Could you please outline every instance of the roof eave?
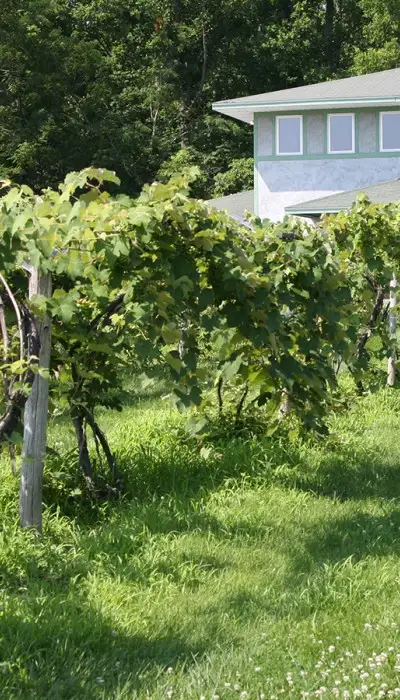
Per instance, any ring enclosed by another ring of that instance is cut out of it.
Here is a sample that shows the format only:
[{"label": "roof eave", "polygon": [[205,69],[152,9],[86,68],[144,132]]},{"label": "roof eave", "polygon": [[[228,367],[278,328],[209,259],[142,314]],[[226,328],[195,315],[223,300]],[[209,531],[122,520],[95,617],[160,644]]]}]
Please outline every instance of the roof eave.
[{"label": "roof eave", "polygon": [[254,121],[254,115],[258,113],[266,113],[271,112],[275,113],[299,110],[337,109],[344,108],[381,107],[400,106],[400,96],[391,96],[389,97],[361,98],[342,98],[330,99],[302,100],[279,102],[247,102],[225,101],[214,103],[212,105],[213,110],[225,115],[250,124]]}]

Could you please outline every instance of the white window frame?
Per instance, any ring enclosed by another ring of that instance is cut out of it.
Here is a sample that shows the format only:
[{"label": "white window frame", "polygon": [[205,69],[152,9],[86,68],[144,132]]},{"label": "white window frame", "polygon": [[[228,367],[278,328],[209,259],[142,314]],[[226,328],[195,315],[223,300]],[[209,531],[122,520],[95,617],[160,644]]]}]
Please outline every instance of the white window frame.
[{"label": "white window frame", "polygon": [[[338,154],[355,154],[355,113],[348,113],[334,113],[328,114],[328,126],[327,130],[328,144],[328,153],[333,155]],[[331,121],[332,117],[352,117],[352,150],[331,150]]]},{"label": "white window frame", "polygon": [[383,148],[383,116],[387,114],[396,114],[400,115],[400,111],[398,110],[393,110],[391,111],[387,110],[389,111],[384,111],[380,112],[379,117],[379,127],[380,135],[379,142],[380,152],[400,152],[400,148],[395,149],[391,148],[389,149]]},{"label": "white window frame", "polygon": [[[295,114],[288,115],[280,115],[276,116],[276,155],[281,156],[303,155],[303,115]],[[279,126],[280,124],[280,120],[288,119],[296,118],[300,120],[300,150],[295,152],[280,152],[279,146],[280,140],[280,130]]]}]

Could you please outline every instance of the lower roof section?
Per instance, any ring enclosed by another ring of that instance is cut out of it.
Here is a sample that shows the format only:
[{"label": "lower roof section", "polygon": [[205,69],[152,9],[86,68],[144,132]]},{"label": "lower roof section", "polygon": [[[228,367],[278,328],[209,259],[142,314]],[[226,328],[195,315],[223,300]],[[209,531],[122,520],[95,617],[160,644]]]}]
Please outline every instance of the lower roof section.
[{"label": "lower roof section", "polygon": [[246,212],[254,213],[254,190],[250,190],[213,199],[207,201],[207,204],[220,211],[225,211],[233,218],[242,222],[246,220],[245,213]]},{"label": "lower roof section", "polygon": [[359,196],[363,194],[373,203],[377,203],[387,204],[395,202],[400,202],[400,179],[395,179],[359,189],[345,191],[335,194],[285,207],[285,212],[289,214],[302,216],[332,213],[337,213],[344,210],[350,209]]}]

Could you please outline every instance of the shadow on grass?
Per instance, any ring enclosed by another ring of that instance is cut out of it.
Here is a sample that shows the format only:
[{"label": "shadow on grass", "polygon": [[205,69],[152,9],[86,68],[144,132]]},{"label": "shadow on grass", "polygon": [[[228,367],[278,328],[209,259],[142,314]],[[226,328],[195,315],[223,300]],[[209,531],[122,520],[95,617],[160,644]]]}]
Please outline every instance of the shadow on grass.
[{"label": "shadow on grass", "polygon": [[328,523],[317,525],[306,535],[304,543],[304,553],[294,558],[294,568],[305,570],[310,565],[321,566],[328,563],[337,563],[351,558],[353,563],[357,563],[369,557],[384,558],[390,556],[400,557],[400,510],[395,510],[386,515],[378,516],[361,512],[353,517],[335,518],[330,518]]},{"label": "shadow on grass", "polygon": [[205,652],[204,648],[192,645],[167,629],[163,635],[153,638],[139,634],[128,637],[122,630],[115,629],[76,592],[67,599],[64,592],[55,587],[45,605],[32,597],[24,603],[24,618],[11,610],[6,610],[0,618],[0,694],[2,698],[53,700],[79,700],[83,698],[116,698],[119,690],[130,688],[125,697],[142,697],[141,692],[150,691],[155,682],[162,686],[165,678],[165,691],[172,681],[166,669],[184,661],[187,667]]}]

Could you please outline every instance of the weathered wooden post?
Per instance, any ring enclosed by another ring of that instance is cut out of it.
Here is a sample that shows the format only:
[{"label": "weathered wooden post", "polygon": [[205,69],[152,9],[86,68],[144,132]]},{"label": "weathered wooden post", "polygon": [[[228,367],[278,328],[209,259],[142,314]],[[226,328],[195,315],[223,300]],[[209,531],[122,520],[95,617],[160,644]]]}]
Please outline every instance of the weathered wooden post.
[{"label": "weathered wooden post", "polygon": [[[390,282],[389,319],[389,329],[391,337],[394,338],[396,334],[397,326],[397,310],[393,310],[397,305],[397,287],[398,285],[396,276],[393,274],[393,278]],[[395,386],[396,376],[396,352],[394,349],[388,361],[388,368],[387,385],[391,387]]]},{"label": "weathered wooden post", "polygon": [[[19,510],[21,527],[34,528],[41,533],[42,527],[42,483],[47,431],[49,386],[47,379],[37,374],[34,380],[31,393],[25,405],[22,465],[20,484]],[[47,316],[37,321],[40,343],[39,366],[44,369],[49,369],[51,342],[51,329],[50,320]],[[47,297],[51,297],[51,274],[41,276],[38,269],[30,268],[29,297],[38,294]]]}]

